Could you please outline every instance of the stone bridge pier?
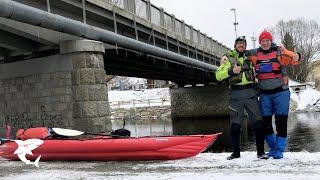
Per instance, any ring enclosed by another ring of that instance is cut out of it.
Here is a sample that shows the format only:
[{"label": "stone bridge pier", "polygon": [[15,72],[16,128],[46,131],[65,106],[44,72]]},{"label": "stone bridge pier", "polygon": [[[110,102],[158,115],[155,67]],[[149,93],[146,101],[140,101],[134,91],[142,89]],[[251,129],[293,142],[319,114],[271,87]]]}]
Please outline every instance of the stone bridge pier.
[{"label": "stone bridge pier", "polygon": [[71,128],[93,132],[101,132],[111,130],[110,112],[108,100],[107,89],[105,82],[105,75],[103,55],[105,48],[103,43],[89,40],[77,40],[73,41],[64,41],[60,43],[60,54],[51,56],[4,64],[0,64],[0,126],[4,127],[5,124],[9,124],[15,129],[42,126]]},{"label": "stone bridge pier", "polygon": [[[222,151],[230,149],[230,127],[228,107],[229,97],[229,93],[228,86],[224,84],[219,85],[196,87],[183,88],[181,87],[174,89],[170,89],[171,99],[171,108],[173,134],[181,135],[182,134],[207,134],[219,132],[223,132],[223,134],[213,145],[211,150],[215,150]],[[242,123],[242,132],[247,132],[247,128],[246,123]],[[242,138],[247,139],[247,133],[242,133]]]}]

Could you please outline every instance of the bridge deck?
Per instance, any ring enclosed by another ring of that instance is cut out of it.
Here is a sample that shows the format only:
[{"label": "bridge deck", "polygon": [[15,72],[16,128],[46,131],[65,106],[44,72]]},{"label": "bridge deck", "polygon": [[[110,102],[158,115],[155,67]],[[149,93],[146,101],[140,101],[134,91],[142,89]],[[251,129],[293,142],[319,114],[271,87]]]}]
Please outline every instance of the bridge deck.
[{"label": "bridge deck", "polygon": [[[115,33],[136,39],[143,42],[150,44],[214,65],[218,65],[218,59],[227,49],[227,47],[209,37],[182,21],[169,14],[162,9],[155,6],[148,1],[144,0],[86,0],[84,6],[82,0],[51,0],[45,1],[23,0],[14,0],[21,3],[67,17],[75,20],[82,21],[88,24],[115,32]],[[0,42],[1,53],[0,58],[23,55],[33,52],[41,51],[51,49],[54,44],[58,44],[56,40],[64,39],[60,33],[54,35],[50,31],[38,28],[34,30],[23,25],[0,18],[0,30],[13,34],[8,36],[7,34],[1,33],[1,37],[6,37],[4,42]],[[20,41],[12,41],[10,37],[18,35],[22,36]],[[25,48],[28,44],[32,44],[31,49]],[[76,38],[63,35],[67,39],[71,39]],[[25,42],[25,46],[21,47],[21,42]],[[43,46],[36,45],[40,42]],[[44,43],[43,40],[49,41]],[[31,42],[30,39],[36,42]]]}]

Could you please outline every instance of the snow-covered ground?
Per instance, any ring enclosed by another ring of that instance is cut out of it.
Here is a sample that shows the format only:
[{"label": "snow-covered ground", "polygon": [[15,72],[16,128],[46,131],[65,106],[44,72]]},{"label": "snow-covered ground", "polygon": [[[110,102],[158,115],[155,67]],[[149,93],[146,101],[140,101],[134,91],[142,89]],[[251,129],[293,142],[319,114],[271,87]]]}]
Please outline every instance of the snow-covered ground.
[{"label": "snow-covered ground", "polygon": [[171,103],[170,97],[169,88],[159,88],[155,89],[147,89],[138,91],[134,90],[124,91],[109,91],[108,93],[109,101],[111,105],[111,107],[118,107],[119,102],[120,103],[120,107],[123,108],[141,107],[149,106],[153,106],[170,105]]},{"label": "snow-covered ground", "polygon": [[109,100],[110,102],[119,101],[129,101],[135,99],[140,100],[155,99],[162,98],[166,99],[170,99],[170,97],[169,88],[158,88],[156,89],[147,89],[138,91],[134,90],[122,91],[109,91],[108,94]]},{"label": "snow-covered ground", "polygon": [[291,89],[290,88],[291,94],[291,99],[295,102],[297,103],[297,110],[300,111],[320,111],[320,92],[308,85],[306,86],[306,90],[303,90],[299,93],[298,94]]},{"label": "snow-covered ground", "polygon": [[271,159],[265,160],[260,160],[256,158],[255,152],[244,152],[241,154],[242,158],[230,161],[225,159],[230,153],[203,153],[195,157],[180,160],[168,161],[134,162],[40,162],[40,168],[36,168],[18,161],[14,162],[8,161],[0,161],[0,178],[5,180],[10,179],[18,180],[55,179],[117,179],[154,180],[180,179],[183,180],[205,179],[244,180],[265,180],[276,179],[287,180],[291,179],[312,180],[320,180],[320,153],[297,152],[293,153],[285,153],[285,158],[278,160]]}]

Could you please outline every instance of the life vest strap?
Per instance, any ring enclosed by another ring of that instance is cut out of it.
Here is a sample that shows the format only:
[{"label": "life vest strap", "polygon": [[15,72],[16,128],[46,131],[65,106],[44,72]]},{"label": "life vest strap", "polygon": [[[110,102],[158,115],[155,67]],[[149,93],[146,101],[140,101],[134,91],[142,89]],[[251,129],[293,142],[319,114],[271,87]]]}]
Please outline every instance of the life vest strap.
[{"label": "life vest strap", "polygon": [[273,79],[277,78],[282,79],[283,78],[282,74],[268,73],[264,73],[262,74],[258,74],[258,80]]}]

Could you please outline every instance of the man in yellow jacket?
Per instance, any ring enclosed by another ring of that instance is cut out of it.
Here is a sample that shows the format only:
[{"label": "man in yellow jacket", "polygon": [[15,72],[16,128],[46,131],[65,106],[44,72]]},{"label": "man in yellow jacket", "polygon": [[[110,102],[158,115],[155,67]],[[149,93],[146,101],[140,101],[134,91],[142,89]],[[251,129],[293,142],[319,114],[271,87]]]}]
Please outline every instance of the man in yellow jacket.
[{"label": "man in yellow jacket", "polygon": [[244,109],[249,116],[249,124],[253,129],[256,137],[257,157],[261,159],[267,159],[270,157],[265,154],[264,149],[264,136],[262,128],[262,122],[259,107],[257,95],[254,86],[255,79],[254,72],[254,68],[252,62],[248,60],[245,54],[246,46],[247,45],[245,37],[241,36],[236,39],[234,47],[235,49],[228,52],[221,58],[220,65],[215,74],[218,81],[227,80],[230,86],[229,114],[230,116],[230,127],[233,151],[231,155],[227,157],[228,161],[236,158],[240,158],[241,123],[243,119]]}]

